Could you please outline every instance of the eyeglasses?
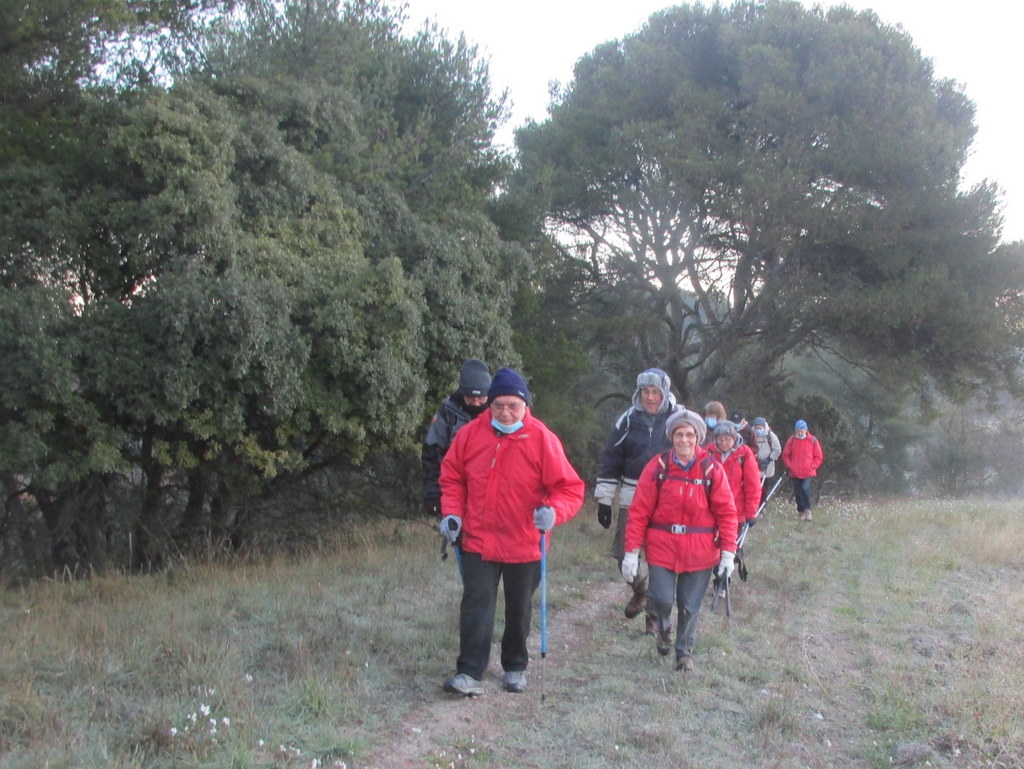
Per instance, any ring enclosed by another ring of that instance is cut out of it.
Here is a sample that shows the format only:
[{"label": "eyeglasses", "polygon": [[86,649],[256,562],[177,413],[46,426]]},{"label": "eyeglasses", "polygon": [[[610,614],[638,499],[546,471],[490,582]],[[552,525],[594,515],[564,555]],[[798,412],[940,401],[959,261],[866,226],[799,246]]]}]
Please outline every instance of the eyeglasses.
[{"label": "eyeglasses", "polygon": [[512,413],[515,413],[521,410],[525,410],[526,404],[521,401],[515,401],[511,402],[493,402],[489,405],[492,410],[500,412],[505,411]]}]

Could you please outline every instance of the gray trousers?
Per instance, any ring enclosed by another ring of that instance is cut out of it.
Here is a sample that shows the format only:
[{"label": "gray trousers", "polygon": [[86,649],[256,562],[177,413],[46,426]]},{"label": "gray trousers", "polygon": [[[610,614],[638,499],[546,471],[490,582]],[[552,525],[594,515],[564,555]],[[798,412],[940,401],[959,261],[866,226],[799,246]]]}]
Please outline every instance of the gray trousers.
[{"label": "gray trousers", "polygon": [[675,648],[677,658],[683,656],[692,654],[695,641],[699,611],[711,580],[713,569],[678,573],[652,564],[649,568],[650,583],[648,597],[648,605],[653,609],[658,621],[660,631],[668,628],[674,603],[678,608]]}]

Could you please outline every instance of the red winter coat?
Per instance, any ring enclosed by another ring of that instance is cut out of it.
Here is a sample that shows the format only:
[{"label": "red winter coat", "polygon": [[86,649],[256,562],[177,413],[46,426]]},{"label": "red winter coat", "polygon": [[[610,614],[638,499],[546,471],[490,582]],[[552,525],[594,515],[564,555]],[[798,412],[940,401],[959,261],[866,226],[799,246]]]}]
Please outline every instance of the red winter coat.
[{"label": "red winter coat", "polygon": [[558,525],[565,522],[578,512],[584,500],[585,484],[567,460],[560,439],[527,409],[522,429],[508,435],[498,433],[491,425],[489,409],[459,430],[442,463],[440,478],[442,515],[456,515],[462,518],[461,546],[465,551],[479,554],[486,561],[518,563],[540,560],[539,533],[534,524],[534,510],[543,504],[553,507]]},{"label": "red winter coat", "polygon": [[816,476],[816,472],[823,462],[824,456],[820,443],[809,431],[804,439],[800,439],[793,435],[787,441],[783,450],[781,457],[791,477],[801,479]]},{"label": "red winter coat", "polygon": [[753,519],[760,504],[762,490],[760,474],[756,455],[748,445],[739,445],[724,458],[715,447],[710,452],[723,466],[733,495],[739,523]]},{"label": "red winter coat", "polygon": [[[700,483],[705,477],[700,465],[707,454],[706,448],[697,447],[694,461],[687,472],[673,460],[674,452],[669,450],[668,473],[659,491],[657,479],[664,454],[660,454],[648,462],[641,474],[629,512],[625,539],[627,552],[644,546],[648,563],[679,573],[709,569],[719,564],[721,550],[735,552],[738,527],[736,509],[727,477],[720,463],[712,460],[706,474],[710,482],[710,509],[706,487]],[[715,533],[674,533],[657,528],[650,525],[682,525],[717,529],[717,542]]]}]

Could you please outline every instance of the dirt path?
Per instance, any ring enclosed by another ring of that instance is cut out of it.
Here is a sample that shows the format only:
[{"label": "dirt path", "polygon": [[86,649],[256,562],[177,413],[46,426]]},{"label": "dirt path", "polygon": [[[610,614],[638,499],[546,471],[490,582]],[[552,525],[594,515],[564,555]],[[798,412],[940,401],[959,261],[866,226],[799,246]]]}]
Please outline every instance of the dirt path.
[{"label": "dirt path", "polygon": [[[384,742],[365,759],[354,765],[360,769],[391,769],[460,766],[468,756],[446,755],[444,745],[451,745],[453,735],[469,735],[461,749],[471,751],[473,744],[493,744],[500,736],[505,722],[527,719],[537,714],[541,706],[542,677],[549,672],[544,668],[552,656],[569,656],[591,641],[589,633],[569,630],[592,627],[601,615],[606,616],[628,597],[626,588],[620,581],[597,584],[587,600],[580,600],[564,611],[552,614],[549,626],[549,660],[541,661],[539,651],[539,633],[531,634],[531,660],[528,691],[521,695],[510,695],[501,690],[502,671],[494,653],[484,683],[484,695],[472,698],[463,698],[437,691],[437,696],[413,708],[389,740]],[[557,682],[549,677],[542,683],[546,694],[557,689]]]}]

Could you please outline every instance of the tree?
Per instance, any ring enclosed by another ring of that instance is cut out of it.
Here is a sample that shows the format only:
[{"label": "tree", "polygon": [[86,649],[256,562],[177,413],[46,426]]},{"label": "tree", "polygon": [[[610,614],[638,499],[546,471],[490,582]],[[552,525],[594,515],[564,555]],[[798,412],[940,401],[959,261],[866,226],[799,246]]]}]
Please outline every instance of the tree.
[{"label": "tree", "polygon": [[588,307],[623,330],[611,342],[669,370],[685,401],[714,394],[727,399],[743,380],[777,385],[784,356],[810,349],[833,350],[876,373],[918,380],[929,374],[948,386],[1013,375],[1022,306],[1019,292],[1022,265],[998,245],[997,189],[988,183],[960,193],[957,181],[974,133],[973,106],[953,82],[938,79],[907,35],[850,8],[805,10],[798,2],[680,6],[656,13],[636,35],[601,45],[577,63],[572,84],[553,101],[548,121],[523,128],[516,136],[522,165],[515,193],[535,201],[565,253],[589,273]]},{"label": "tree", "polygon": [[[226,17],[210,26],[212,38],[197,49],[196,66],[173,71],[173,79],[111,83],[65,80],[75,97],[58,109],[27,99],[47,117],[47,138],[58,151],[34,152],[26,116],[20,153],[10,151],[0,172],[6,194],[0,198],[0,350],[18,359],[0,393],[0,433],[17,438],[0,447],[0,471],[9,494],[27,494],[42,513],[54,568],[101,569],[110,557],[135,568],[159,565],[173,548],[188,552],[198,541],[255,539],[272,523],[259,513],[272,506],[299,521],[293,495],[277,504],[289,489],[309,492],[324,475],[340,480],[341,495],[315,503],[335,515],[361,497],[388,504],[382,492],[361,489],[376,458],[409,455],[435,396],[468,355],[512,355],[510,323],[519,250],[502,240],[487,211],[504,163],[488,144],[500,107],[490,102],[488,82],[471,49],[426,31],[410,40],[399,36],[397,19],[377,4],[310,2],[247,4],[254,15]],[[38,376],[14,376],[39,365]]]}]

